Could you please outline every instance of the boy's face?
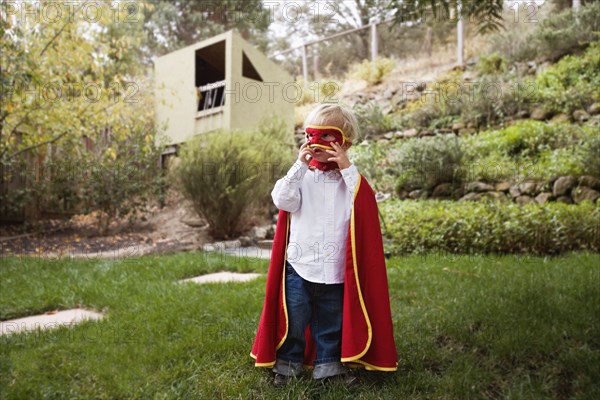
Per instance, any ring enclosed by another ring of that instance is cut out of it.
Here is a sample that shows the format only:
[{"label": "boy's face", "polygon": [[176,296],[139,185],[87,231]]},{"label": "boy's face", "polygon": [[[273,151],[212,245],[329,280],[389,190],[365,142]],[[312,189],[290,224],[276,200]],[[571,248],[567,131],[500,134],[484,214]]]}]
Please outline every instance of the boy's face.
[{"label": "boy's face", "polygon": [[330,144],[337,142],[345,152],[351,145],[350,141],[344,141],[342,135],[338,131],[332,130],[313,129],[307,128],[306,131],[306,138],[308,143],[310,143],[309,147],[312,149],[313,158],[318,161],[324,163],[329,162],[327,159],[334,156],[325,150],[335,150]]}]

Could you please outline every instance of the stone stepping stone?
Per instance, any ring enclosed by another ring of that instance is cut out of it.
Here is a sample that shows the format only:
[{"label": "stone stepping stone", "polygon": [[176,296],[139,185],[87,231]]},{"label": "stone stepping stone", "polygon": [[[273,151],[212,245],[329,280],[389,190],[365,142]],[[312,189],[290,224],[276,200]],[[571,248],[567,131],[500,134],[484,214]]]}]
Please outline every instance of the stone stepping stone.
[{"label": "stone stepping stone", "polygon": [[0,335],[7,335],[40,329],[43,330],[55,328],[62,326],[71,326],[82,322],[86,320],[98,320],[103,318],[103,314],[85,309],[78,308],[74,309],[64,310],[10,320],[0,322]]},{"label": "stone stepping stone", "polygon": [[256,279],[261,276],[261,274],[255,273],[239,273],[227,272],[223,272],[213,273],[199,276],[178,281],[182,283],[185,282],[193,282],[198,284],[213,283],[240,282],[247,282]]}]

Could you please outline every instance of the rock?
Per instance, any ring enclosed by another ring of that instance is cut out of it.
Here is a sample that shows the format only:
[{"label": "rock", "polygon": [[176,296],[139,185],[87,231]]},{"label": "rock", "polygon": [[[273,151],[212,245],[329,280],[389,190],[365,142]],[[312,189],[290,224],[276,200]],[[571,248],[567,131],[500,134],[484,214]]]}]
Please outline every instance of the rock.
[{"label": "rock", "polygon": [[395,137],[403,137],[403,132],[400,131],[396,131],[394,134]]},{"label": "rock", "polygon": [[425,190],[421,189],[417,189],[412,191],[408,194],[409,198],[417,200],[418,199],[426,199],[427,197],[427,193]]},{"label": "rock", "polygon": [[559,178],[554,182],[553,191],[554,197],[558,197],[569,193],[572,188],[577,184],[577,179],[572,176],[564,176]]},{"label": "rock", "polygon": [[554,197],[552,193],[550,192],[543,192],[541,193],[535,197],[535,201],[540,204],[543,204],[549,201],[554,199]]},{"label": "rock", "polygon": [[273,239],[274,237],[275,232],[276,228],[276,224],[272,224],[269,228],[267,232],[267,239]]},{"label": "rock", "polygon": [[452,194],[452,184],[450,183],[444,183],[437,185],[434,189],[432,195],[432,197],[436,198],[443,197],[450,197]]},{"label": "rock", "polygon": [[259,248],[268,250],[272,248],[273,242],[273,240],[261,240],[257,242],[257,245]]},{"label": "rock", "polygon": [[516,118],[522,119],[529,118],[530,114],[529,111],[525,110],[521,110],[516,113]]},{"label": "rock", "polygon": [[553,184],[549,183],[551,182],[543,181],[541,181],[536,184],[536,186],[535,193],[548,192],[552,192]]},{"label": "rock", "polygon": [[377,142],[377,143],[385,145],[388,143],[388,139],[380,138],[382,139],[378,139]]},{"label": "rock", "polygon": [[397,196],[401,199],[406,199],[408,196],[409,192],[405,190],[401,190],[397,191]]},{"label": "rock", "polygon": [[492,185],[482,182],[477,181],[473,182],[468,182],[465,188],[465,191],[470,192],[480,192],[493,191],[494,187]]},{"label": "rock", "polygon": [[461,198],[464,194],[464,189],[462,185],[460,185],[453,190],[452,194],[452,198],[457,200]]},{"label": "rock", "polygon": [[551,122],[556,123],[566,123],[570,122],[570,117],[567,115],[563,113],[560,113],[552,118],[551,121]]},{"label": "rock", "polygon": [[396,92],[398,90],[395,88],[389,88],[385,90],[383,96],[386,99],[391,99]]},{"label": "rock", "polygon": [[600,191],[600,179],[593,176],[589,176],[585,175],[579,178],[579,185],[582,186],[586,186],[598,191]]},{"label": "rock", "polygon": [[562,195],[564,196],[560,196],[555,200],[558,202],[564,203],[567,204],[572,204],[573,202],[573,201],[570,196]]},{"label": "rock", "polygon": [[406,130],[402,133],[402,135],[403,137],[408,138],[416,137],[418,134],[418,130],[414,128]]},{"label": "rock", "polygon": [[585,110],[579,109],[581,110],[575,110],[572,115],[574,120],[576,121],[583,122],[588,120],[589,119],[589,115]]},{"label": "rock", "polygon": [[520,184],[519,185],[519,190],[522,195],[531,195],[535,194],[537,186],[536,182],[528,181]]},{"label": "rock", "polygon": [[589,201],[594,202],[600,197],[600,192],[597,191],[585,186],[579,186],[581,187],[574,188],[571,195],[573,200],[576,204],[582,203],[581,202],[589,200]]},{"label": "rock", "polygon": [[511,187],[510,186],[509,193],[513,198],[515,198],[521,195],[518,185],[515,185]]},{"label": "rock", "polygon": [[541,121],[545,120],[549,118],[551,114],[548,111],[541,107],[536,107],[531,113],[530,118],[534,120],[538,120]]},{"label": "rock", "polygon": [[435,133],[431,130],[425,130],[421,131],[419,136],[423,137],[426,136],[435,136]]},{"label": "rock", "polygon": [[262,240],[266,239],[268,232],[267,228],[265,227],[257,227],[255,226],[250,230],[249,235],[254,241]]},{"label": "rock", "polygon": [[437,128],[437,133],[442,134],[448,134],[453,133],[453,130],[449,128],[439,128],[438,130]]},{"label": "rock", "polygon": [[272,219],[275,224],[278,220],[278,214],[274,214]]},{"label": "rock", "polygon": [[517,204],[522,205],[532,203],[535,201],[532,198],[532,197],[525,195],[520,195],[522,196],[518,196],[515,200]]},{"label": "rock", "polygon": [[213,249],[220,251],[224,251],[226,249],[236,249],[240,247],[241,247],[241,241],[238,239],[234,240],[215,242],[208,245],[212,245]]},{"label": "rock", "polygon": [[464,123],[460,122],[455,122],[457,123],[453,123],[451,129],[455,132],[457,132],[461,129],[465,128],[465,127]]},{"label": "rock", "polygon": [[470,192],[472,193],[468,193],[459,199],[459,201],[479,201],[481,198],[481,194],[479,193]]},{"label": "rock", "polygon": [[592,103],[588,108],[588,110],[587,110],[590,115],[593,115],[600,114],[600,103]]},{"label": "rock", "polygon": [[188,217],[186,218],[181,218],[180,221],[181,222],[191,227],[203,227],[207,225],[206,221],[199,217]]},{"label": "rock", "polygon": [[495,185],[495,190],[501,192],[508,192],[511,186],[509,182],[500,182]]},{"label": "rock", "polygon": [[240,245],[243,247],[245,247],[252,246],[254,243],[249,236],[241,236],[237,239],[240,241]]},{"label": "rock", "polygon": [[384,134],[383,137],[387,139],[391,139],[395,136],[395,132],[388,132]]},{"label": "rock", "polygon": [[462,128],[464,129],[460,129],[458,133],[461,136],[468,135],[476,133],[476,130],[473,128]]},{"label": "rock", "polygon": [[497,191],[491,191],[487,192],[481,193],[482,198],[486,198],[499,201],[507,201],[509,200],[505,193]]}]

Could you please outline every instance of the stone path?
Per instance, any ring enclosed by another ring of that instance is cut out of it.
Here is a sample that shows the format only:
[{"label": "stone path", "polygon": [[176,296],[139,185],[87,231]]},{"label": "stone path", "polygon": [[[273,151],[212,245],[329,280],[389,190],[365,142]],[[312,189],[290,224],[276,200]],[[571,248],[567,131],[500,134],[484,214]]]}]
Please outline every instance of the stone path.
[{"label": "stone path", "polygon": [[94,311],[78,308],[53,312],[0,322],[0,335],[6,335],[39,329],[45,330],[59,327],[60,326],[71,326],[86,320],[98,320],[103,318],[103,314]]},{"label": "stone path", "polygon": [[178,281],[181,282],[193,282],[198,284],[211,283],[240,282],[245,282],[250,281],[256,279],[261,276],[261,274],[255,273],[236,273],[223,271],[223,272],[208,274],[186,279]]}]

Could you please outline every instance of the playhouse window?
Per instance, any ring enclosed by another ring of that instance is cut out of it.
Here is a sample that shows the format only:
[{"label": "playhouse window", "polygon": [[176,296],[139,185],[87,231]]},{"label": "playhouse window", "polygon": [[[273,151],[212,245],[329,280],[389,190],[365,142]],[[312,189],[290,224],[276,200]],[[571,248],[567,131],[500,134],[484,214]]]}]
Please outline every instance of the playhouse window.
[{"label": "playhouse window", "polygon": [[201,111],[223,106],[226,103],[224,94],[225,88],[225,41],[221,41],[209,46],[196,50],[195,55],[195,84],[197,91],[198,105],[196,110]]},{"label": "playhouse window", "polygon": [[259,73],[257,71],[252,63],[245,53],[246,52],[242,52],[243,59],[242,68],[242,74],[244,77],[256,80],[262,82],[263,80]]}]

